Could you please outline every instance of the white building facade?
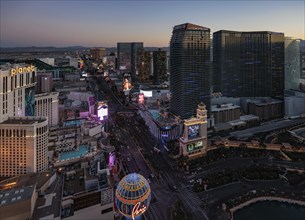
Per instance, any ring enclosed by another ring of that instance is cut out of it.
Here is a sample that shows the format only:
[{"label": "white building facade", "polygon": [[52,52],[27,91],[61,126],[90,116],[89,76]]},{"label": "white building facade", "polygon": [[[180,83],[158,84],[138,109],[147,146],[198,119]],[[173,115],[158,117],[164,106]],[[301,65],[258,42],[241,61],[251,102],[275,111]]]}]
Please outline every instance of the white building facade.
[{"label": "white building facade", "polygon": [[0,123],[7,119],[11,116],[34,116],[34,100],[36,80],[36,67],[32,65],[20,64],[8,64],[0,66]]},{"label": "white building facade", "polygon": [[57,92],[51,92],[53,93],[48,93],[36,94],[35,97],[35,116],[44,116],[48,117],[48,124],[50,127],[58,125],[59,121],[59,109],[58,111],[59,99],[58,100],[59,93]]}]

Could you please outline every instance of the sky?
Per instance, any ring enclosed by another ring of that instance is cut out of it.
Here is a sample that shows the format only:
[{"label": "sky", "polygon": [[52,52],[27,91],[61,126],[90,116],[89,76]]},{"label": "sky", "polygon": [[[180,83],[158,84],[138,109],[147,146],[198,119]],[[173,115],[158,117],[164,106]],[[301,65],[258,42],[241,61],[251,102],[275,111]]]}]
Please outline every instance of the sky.
[{"label": "sky", "polygon": [[109,1],[101,0],[55,0],[51,1],[45,0],[0,0],[0,47],[37,46],[53,46],[57,47],[70,46],[105,47],[115,47],[118,42],[144,42],[145,47],[168,47],[172,32],[173,26],[188,22],[210,28],[212,33],[219,30],[250,31],[269,31],[282,32],[287,36],[305,39],[305,19],[304,15],[305,7],[305,0],[289,1],[291,0],[271,1],[258,0],[238,1],[215,1],[199,0],[195,1],[179,0],[169,0],[165,1],[159,0],[152,1],[144,0],[133,1],[129,0],[122,1],[116,0]]}]

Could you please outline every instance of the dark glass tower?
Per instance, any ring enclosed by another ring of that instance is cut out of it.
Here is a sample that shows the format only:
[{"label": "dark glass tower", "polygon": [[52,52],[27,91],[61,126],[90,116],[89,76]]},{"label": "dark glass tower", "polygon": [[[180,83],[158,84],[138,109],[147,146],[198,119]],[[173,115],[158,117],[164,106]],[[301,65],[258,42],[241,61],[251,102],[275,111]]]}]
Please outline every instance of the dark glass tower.
[{"label": "dark glass tower", "polygon": [[280,33],[263,31],[261,32],[241,32],[221,30],[213,34],[213,88],[214,92],[222,92],[223,96],[238,97],[260,97],[283,96],[284,90],[285,73],[284,70],[284,34]]},{"label": "dark glass tower", "polygon": [[178,25],[173,28],[172,37],[170,43],[170,88],[171,94],[170,109],[173,114],[181,116],[182,120],[196,115],[196,111],[198,103],[202,102],[206,105],[209,115],[210,111],[211,83],[211,75],[210,66],[211,62],[210,57],[210,29],[208,28],[188,23]]},{"label": "dark glass tower", "polygon": [[168,81],[167,64],[167,52],[160,49],[158,51],[154,51],[153,54],[153,78],[154,84],[159,84],[165,82],[163,81]]},{"label": "dark glass tower", "polygon": [[136,76],[138,61],[138,57],[141,50],[143,50],[143,43],[141,42],[131,42],[125,43],[117,43],[117,69],[127,73],[130,73],[133,81],[136,80]]}]

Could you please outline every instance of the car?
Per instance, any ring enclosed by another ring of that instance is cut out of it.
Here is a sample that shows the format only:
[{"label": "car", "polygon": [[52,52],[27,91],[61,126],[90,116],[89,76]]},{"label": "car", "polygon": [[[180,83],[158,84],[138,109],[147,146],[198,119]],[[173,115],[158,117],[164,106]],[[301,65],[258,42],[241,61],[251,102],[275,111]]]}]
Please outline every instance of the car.
[{"label": "car", "polygon": [[178,191],[178,189],[174,184],[173,189],[176,191]]},{"label": "car", "polygon": [[129,163],[131,161],[129,157],[128,156],[127,160]]},{"label": "car", "polygon": [[192,180],[189,180],[189,183],[194,183],[194,179],[190,179]]}]

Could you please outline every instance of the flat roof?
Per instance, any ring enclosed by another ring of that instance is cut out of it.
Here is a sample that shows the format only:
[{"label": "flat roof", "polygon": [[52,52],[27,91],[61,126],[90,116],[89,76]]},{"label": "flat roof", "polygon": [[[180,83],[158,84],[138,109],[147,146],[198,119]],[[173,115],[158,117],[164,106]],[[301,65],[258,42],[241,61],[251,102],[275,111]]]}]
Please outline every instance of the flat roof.
[{"label": "flat roof", "polygon": [[85,176],[84,169],[83,168],[75,170],[75,175],[69,177],[65,176],[64,179],[64,186],[63,188],[64,192],[63,196],[74,195],[75,193],[84,192],[85,190]]},{"label": "flat roof", "polygon": [[39,189],[55,174],[51,172],[41,172],[39,173],[30,173],[7,179],[0,182],[0,190],[4,190],[7,188],[11,188],[16,189],[27,186],[31,186],[37,184],[35,188]]},{"label": "flat roof", "polygon": [[7,119],[8,120],[2,122],[1,124],[15,124],[28,125],[33,124],[38,122],[39,123],[44,122],[42,121],[46,121],[46,118],[36,117],[27,118],[25,117],[20,118],[18,117],[14,117]]},{"label": "flat roof", "polygon": [[273,123],[262,125],[257,127],[251,128],[245,130],[232,132],[229,134],[231,135],[238,138],[248,138],[253,136],[256,134],[264,132],[268,132],[287,127],[297,124],[305,122],[305,118],[296,118],[298,119],[286,120],[281,120]]},{"label": "flat roof", "polygon": [[224,106],[222,107],[218,107],[218,105],[213,105],[211,106],[211,110],[212,112],[215,111],[213,112],[220,111],[233,109],[237,109],[241,107],[240,106],[231,104],[223,104],[220,106]]},{"label": "flat roof", "polygon": [[253,115],[249,114],[251,115],[244,115],[240,116],[240,120],[245,121],[253,120],[257,120],[260,118],[257,116]]},{"label": "flat roof", "polygon": [[[48,219],[54,219],[60,216],[60,210],[62,190],[62,177],[58,175],[52,184],[44,191],[45,195],[37,198],[34,211],[31,219],[35,220]],[[50,217],[52,218],[47,218]]]},{"label": "flat roof", "polygon": [[16,189],[5,191],[0,192],[0,206],[2,206],[11,205],[11,204],[26,200],[31,199],[33,193],[35,188],[35,184],[34,186],[32,185],[33,186],[28,186],[17,189]]}]

